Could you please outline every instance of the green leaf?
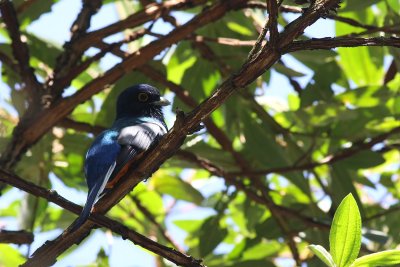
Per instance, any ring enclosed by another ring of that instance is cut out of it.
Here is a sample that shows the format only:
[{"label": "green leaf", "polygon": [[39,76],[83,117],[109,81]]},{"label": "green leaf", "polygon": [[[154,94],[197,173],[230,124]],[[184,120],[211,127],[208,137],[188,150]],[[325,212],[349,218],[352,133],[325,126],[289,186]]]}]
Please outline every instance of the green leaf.
[{"label": "green leaf", "polygon": [[337,82],[342,76],[341,70],[336,62],[332,61],[324,64],[323,68],[318,68],[316,69],[313,77],[313,81],[309,83],[301,95],[301,106],[308,106],[312,105],[316,101],[325,101],[329,103],[333,96],[333,91],[331,88],[332,84]]},{"label": "green leaf", "polygon": [[336,96],[337,98],[341,100],[344,104],[349,105],[349,104],[360,107],[371,107],[375,106],[380,105],[395,96],[395,92],[391,91],[387,87],[377,86],[364,86],[347,91],[341,94]]},{"label": "green leaf", "polygon": [[[31,65],[36,68],[40,68],[42,62],[51,68],[55,68],[56,59],[62,51],[62,48],[52,42],[48,40],[43,39],[33,34],[26,32],[28,33],[24,33],[28,39],[29,49],[31,57],[37,58],[37,62]],[[89,76],[91,80],[93,77],[87,74],[85,75]]]},{"label": "green leaf", "polygon": [[0,266],[18,266],[23,263],[26,259],[15,249],[14,248],[7,244],[0,244]]},{"label": "green leaf", "polygon": [[204,198],[203,197],[200,192],[196,189],[190,184],[186,182],[179,178],[168,175],[161,175],[154,176],[149,182],[154,186],[155,190],[161,194],[166,194],[170,195],[176,199],[184,200],[195,203],[195,204],[200,205]]},{"label": "green leaf", "polygon": [[330,251],[335,263],[340,267],[345,267],[350,266],[358,256],[361,244],[361,218],[356,201],[352,195],[348,194],[343,200],[335,213],[329,237],[330,243]]},{"label": "green leaf", "polygon": [[220,227],[219,222],[219,216],[213,216],[206,219],[201,228],[198,234],[200,242],[199,243],[199,247],[200,257],[204,257],[211,253],[223,240],[228,234],[228,230]]},{"label": "green leaf", "polygon": [[[177,47],[173,53],[168,63],[167,68],[167,79],[175,83],[180,84],[185,73],[187,69],[189,69],[197,61],[196,57],[193,53],[193,51],[190,47],[188,42],[181,42]],[[186,88],[189,89],[191,88]]]},{"label": "green leaf", "polygon": [[320,259],[328,266],[332,267],[336,267],[336,265],[333,260],[332,257],[327,250],[323,247],[319,245],[311,245],[309,246],[308,246],[310,250],[312,250],[316,256]]},{"label": "green leaf", "polygon": [[[243,112],[241,120],[243,124],[243,132],[246,140],[243,151],[246,156],[248,161],[251,162],[255,169],[258,168],[288,166],[293,164],[291,157],[295,157],[295,153],[296,151],[287,147],[283,147],[277,140],[276,135],[271,127],[264,123],[260,123],[248,112]],[[309,188],[306,179],[301,175],[292,175],[288,174],[286,177],[301,190],[306,194],[309,194]],[[272,150],[274,154],[267,154],[271,152]]]},{"label": "green leaf", "polygon": [[386,1],[389,6],[394,10],[399,10],[400,8],[400,2],[397,0],[390,0]]},{"label": "green leaf", "polygon": [[280,228],[276,221],[273,217],[269,217],[263,222],[257,225],[255,228],[257,235],[258,236],[263,237],[269,239],[277,239],[283,236]]},{"label": "green leaf", "polygon": [[26,109],[26,103],[25,101],[27,97],[26,94],[26,92],[22,90],[12,90],[11,93],[11,97],[12,103],[14,107],[18,112],[21,117],[24,113]]},{"label": "green leaf", "polygon": [[342,8],[338,10],[341,11],[346,11],[344,12],[351,11],[359,11],[362,9],[369,7],[374,4],[382,0],[352,0],[350,1],[345,1],[346,5]]},{"label": "green leaf", "polygon": [[263,259],[279,254],[279,252],[282,248],[282,245],[275,241],[270,241],[268,242],[264,239],[260,240],[262,241],[256,240],[255,240],[253,245],[252,246],[246,247],[245,251],[242,254],[242,259],[246,260],[250,260]]},{"label": "green leaf", "polygon": [[337,55],[338,54],[334,51],[330,50],[318,50],[310,51],[304,50],[306,51],[300,51],[292,53],[290,54],[293,56],[308,67],[317,70],[322,66],[320,65],[324,65],[328,62],[332,61]]},{"label": "green leaf", "polygon": [[98,267],[106,267],[110,266],[109,262],[109,258],[106,254],[105,250],[102,247],[97,254],[96,265]]},{"label": "green leaf", "polygon": [[340,162],[340,165],[345,168],[354,169],[359,169],[373,167],[384,163],[386,161],[381,153],[368,150],[365,151],[362,151]]},{"label": "green leaf", "polygon": [[364,237],[374,242],[376,242],[382,245],[386,244],[389,238],[388,234],[382,231],[375,230],[369,229],[367,229],[363,231],[363,237]]},{"label": "green leaf", "polygon": [[274,67],[275,70],[280,73],[286,76],[291,77],[301,77],[305,76],[305,74],[294,70],[282,64],[275,64]]},{"label": "green leaf", "polygon": [[[383,48],[358,47],[355,49],[342,47],[338,48],[339,58],[339,63],[347,77],[360,86],[369,85],[381,84],[384,72],[382,63],[384,57]],[[375,20],[376,16],[372,10],[369,9],[362,12],[358,11],[346,13],[346,17],[367,23],[375,24]],[[344,23],[336,23],[336,35],[342,35],[360,31],[360,28],[356,28]],[[359,3],[363,4],[367,2],[374,2],[374,0],[359,0],[357,1],[353,0],[346,3]]]},{"label": "green leaf", "polygon": [[154,190],[150,191],[144,184],[140,184],[140,186],[136,186],[135,190],[131,193],[138,199],[142,206],[143,206],[150,212],[155,215],[158,214],[164,210],[162,197],[155,191]]},{"label": "green leaf", "polygon": [[[331,175],[332,179],[332,183],[331,188],[332,192],[336,192],[332,196],[333,205],[336,207],[340,205],[341,201],[345,198],[347,194],[351,193],[358,203],[361,203],[354,183],[353,179],[357,174],[355,170],[346,169],[340,162],[334,165],[330,170]],[[359,208],[361,213],[363,213],[363,208],[361,205]]]},{"label": "green leaf", "polygon": [[[272,263],[272,262],[265,260],[247,260],[249,261],[244,261],[232,264],[233,265],[225,265],[228,267],[254,267],[258,266],[267,267],[272,267],[277,266]],[[218,265],[221,266],[223,265]]]},{"label": "green leaf", "polygon": [[201,220],[175,220],[173,223],[178,227],[185,231],[189,233],[192,233],[197,231],[201,228],[203,221]]},{"label": "green leaf", "polygon": [[227,21],[227,27],[233,31],[234,31],[242,35],[252,36],[253,35],[253,31],[251,29],[247,28],[244,26],[238,23],[233,21],[229,21],[228,23]]},{"label": "green leaf", "polygon": [[384,251],[375,253],[369,255],[363,256],[355,260],[351,267],[364,267],[385,266],[390,266],[398,264],[400,264],[400,250],[386,250],[388,251]]},{"label": "green leaf", "polygon": [[[46,13],[51,11],[52,5],[57,2],[59,1],[57,0],[43,0],[39,1],[33,1],[29,4],[27,9],[26,9],[18,16],[22,28],[24,28],[28,26],[32,21],[36,20],[42,15]],[[17,2],[24,3],[21,1],[15,1]]]},{"label": "green leaf", "polygon": [[198,155],[199,157],[207,159],[222,168],[229,171],[238,171],[240,167],[236,165],[234,161],[230,153],[229,153],[224,150],[217,148],[211,146],[203,142],[200,142],[185,149]]}]

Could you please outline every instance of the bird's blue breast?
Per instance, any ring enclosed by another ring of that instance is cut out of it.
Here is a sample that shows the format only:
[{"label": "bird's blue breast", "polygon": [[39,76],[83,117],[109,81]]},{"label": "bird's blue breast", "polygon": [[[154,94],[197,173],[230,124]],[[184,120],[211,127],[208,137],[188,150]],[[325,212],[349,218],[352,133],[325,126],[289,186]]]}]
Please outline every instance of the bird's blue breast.
[{"label": "bird's blue breast", "polygon": [[121,148],[117,141],[119,130],[115,128],[112,128],[101,133],[95,140],[89,149],[86,155],[85,166],[85,174],[87,179],[87,183],[90,189],[92,187],[97,179],[102,179],[106,174],[111,165],[113,164]]}]

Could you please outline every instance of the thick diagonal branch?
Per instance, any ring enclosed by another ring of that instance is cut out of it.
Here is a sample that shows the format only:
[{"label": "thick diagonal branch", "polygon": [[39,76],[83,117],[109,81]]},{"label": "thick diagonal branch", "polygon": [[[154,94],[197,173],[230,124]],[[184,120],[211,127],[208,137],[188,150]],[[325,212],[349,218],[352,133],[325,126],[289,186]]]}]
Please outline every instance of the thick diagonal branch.
[{"label": "thick diagonal branch", "polygon": [[[234,74],[222,83],[220,87],[213,92],[212,95],[187,115],[177,120],[174,126],[170,131],[152,151],[135,168],[129,172],[111,192],[98,202],[96,206],[98,213],[103,213],[107,211],[133,189],[142,179],[147,177],[175,152],[181,145],[186,135],[196,129],[199,123],[209,116],[213,111],[222,105],[235,91],[248,85],[275,63],[280,57],[279,49],[269,49],[267,48],[256,57],[245,63],[237,74]],[[45,244],[36,251],[31,259],[27,261],[25,266],[34,266],[38,263],[43,261],[48,264],[53,263],[58,256],[75,243],[85,237],[93,226],[93,222],[87,221],[83,226],[72,234],[67,230],[54,241],[50,244]],[[285,48],[296,38],[303,32],[306,27],[316,21],[327,7],[329,9],[337,5],[338,0],[327,0],[325,1],[320,1],[309,8],[303,15],[287,26],[277,44],[277,48]],[[207,14],[202,14],[196,17],[200,24],[206,20],[210,20],[210,13],[219,18],[218,14],[225,13],[227,9],[235,6],[236,1],[224,1],[207,10]],[[130,64],[135,63],[127,59]],[[213,21],[216,18],[211,16]],[[174,32],[179,31],[178,27]]]},{"label": "thick diagonal branch", "polygon": [[73,111],[76,106],[85,101],[108,86],[114,83],[124,75],[136,68],[146,63],[166,48],[183,39],[197,29],[222,17],[230,10],[240,8],[245,1],[241,0],[223,1],[218,3],[204,11],[182,26],[177,28],[169,34],[151,43],[129,56],[124,61],[107,71],[104,75],[93,80],[72,96],[67,98],[61,99],[55,103],[48,109],[36,114],[31,120],[18,124],[14,131],[13,137],[6,150],[2,155],[0,166],[7,168],[12,167],[17,161],[23,152],[35,143],[50,129],[59,121]]}]

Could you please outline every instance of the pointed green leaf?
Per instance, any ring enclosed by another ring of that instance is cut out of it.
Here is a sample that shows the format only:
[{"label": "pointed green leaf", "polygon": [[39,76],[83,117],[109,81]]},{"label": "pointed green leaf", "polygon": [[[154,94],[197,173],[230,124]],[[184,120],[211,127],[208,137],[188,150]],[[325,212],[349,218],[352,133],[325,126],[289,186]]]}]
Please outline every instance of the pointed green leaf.
[{"label": "pointed green leaf", "polygon": [[334,216],[329,238],[330,242],[330,252],[335,263],[340,267],[345,267],[350,266],[358,256],[361,244],[361,216],[356,202],[352,194],[348,194],[343,200],[339,206]]},{"label": "pointed green leaf", "polygon": [[400,264],[400,250],[386,250],[388,251],[384,251],[376,253],[375,253],[361,257],[354,261],[354,263],[350,266],[353,267],[363,267],[384,266],[390,266],[398,264]]},{"label": "pointed green leaf", "polygon": [[154,187],[156,191],[162,194],[167,194],[177,199],[183,200],[194,203],[198,205],[202,202],[204,198],[203,198],[202,194],[189,183],[179,178],[168,175],[161,176],[156,176],[150,181]]},{"label": "pointed green leaf", "polygon": [[331,255],[329,253],[323,246],[317,245],[311,245],[309,246],[308,246],[310,250],[312,250],[315,255],[324,262],[327,266],[333,267],[337,266],[336,265],[333,260]]},{"label": "pointed green leaf", "polygon": [[219,222],[219,216],[213,216],[208,218],[207,218],[201,227],[198,234],[200,242],[199,247],[200,256],[203,257],[207,256],[209,254],[224,240],[228,233],[227,229],[220,227]]}]

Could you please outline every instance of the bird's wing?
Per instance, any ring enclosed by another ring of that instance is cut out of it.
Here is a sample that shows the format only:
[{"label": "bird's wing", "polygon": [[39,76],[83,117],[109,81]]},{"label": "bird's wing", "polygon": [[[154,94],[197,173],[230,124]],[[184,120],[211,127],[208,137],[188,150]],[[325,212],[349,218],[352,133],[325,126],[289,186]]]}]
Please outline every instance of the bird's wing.
[{"label": "bird's wing", "polygon": [[152,144],[156,140],[167,132],[166,128],[162,124],[150,122],[145,122],[139,124],[126,127],[122,129],[119,135],[117,140],[120,145],[130,145],[135,147],[141,150],[147,150]]},{"label": "bird's wing", "polygon": [[161,124],[156,123],[152,122],[144,122],[139,124],[125,127],[121,130],[117,140],[120,145],[121,145],[121,149],[118,155],[116,162],[116,166],[113,174],[106,187],[111,188],[127,170],[124,168],[131,159],[140,152],[149,149],[151,145],[167,132],[166,128]]},{"label": "bird's wing", "polygon": [[106,131],[99,135],[92,144],[87,153],[85,163],[85,171],[88,187],[89,189],[87,199],[84,207],[78,219],[73,224],[71,231],[73,231],[82,225],[87,219],[94,205],[99,198],[99,196],[104,189],[107,183],[112,175],[117,164],[116,159],[121,149],[121,147],[116,140],[118,132]]}]

